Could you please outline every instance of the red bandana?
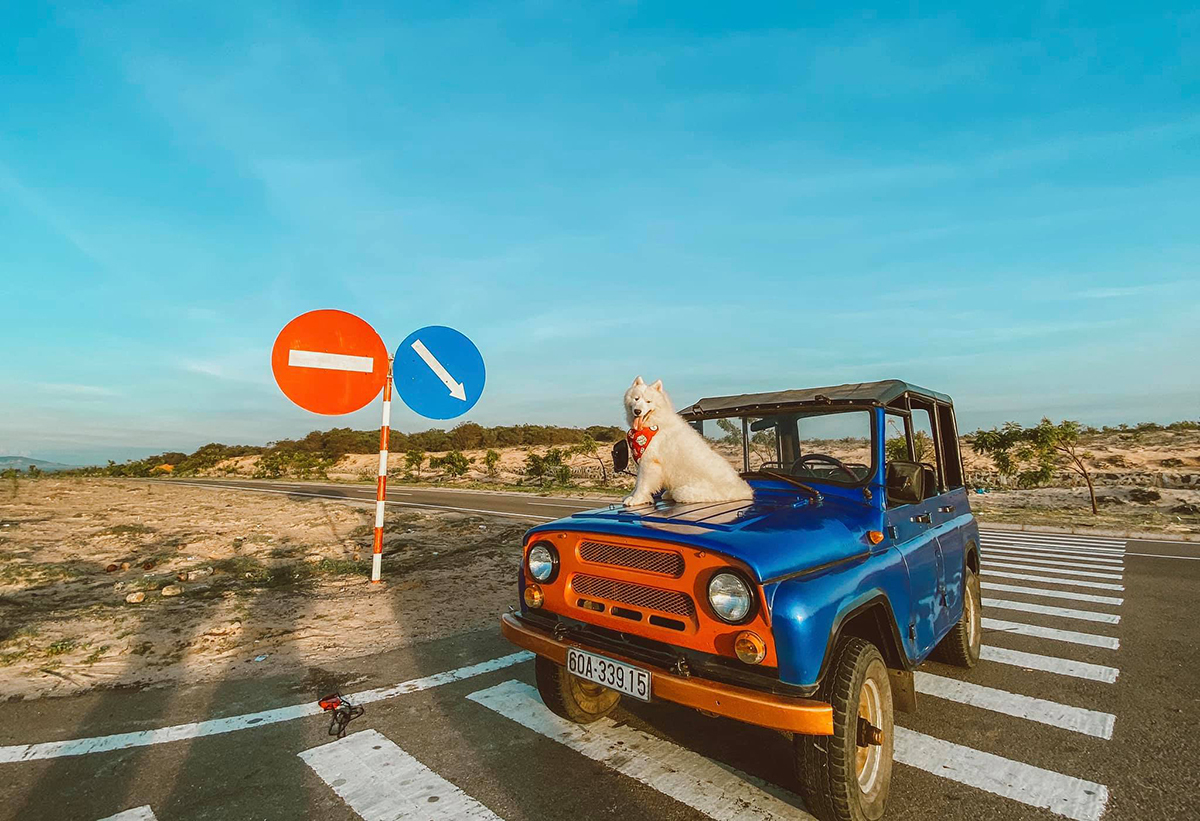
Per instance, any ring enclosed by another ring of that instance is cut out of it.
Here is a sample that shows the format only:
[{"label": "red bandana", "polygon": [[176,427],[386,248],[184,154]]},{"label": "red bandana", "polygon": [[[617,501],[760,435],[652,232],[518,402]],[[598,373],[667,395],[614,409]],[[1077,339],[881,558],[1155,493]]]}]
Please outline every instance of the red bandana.
[{"label": "red bandana", "polygon": [[629,430],[627,434],[627,441],[630,451],[635,463],[639,463],[646,449],[658,430],[657,426],[653,425],[634,430]]}]

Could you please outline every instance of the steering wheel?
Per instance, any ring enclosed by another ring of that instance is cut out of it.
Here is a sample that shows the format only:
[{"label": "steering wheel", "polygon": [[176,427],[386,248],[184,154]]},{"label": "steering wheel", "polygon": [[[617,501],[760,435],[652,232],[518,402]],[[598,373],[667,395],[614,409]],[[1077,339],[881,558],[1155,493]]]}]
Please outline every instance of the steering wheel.
[{"label": "steering wheel", "polygon": [[823,454],[815,453],[811,453],[802,456],[794,461],[789,468],[788,472],[794,475],[797,467],[802,465],[807,462],[819,462],[828,464],[845,473],[853,484],[859,482],[859,477],[855,474],[840,460],[835,457]]}]

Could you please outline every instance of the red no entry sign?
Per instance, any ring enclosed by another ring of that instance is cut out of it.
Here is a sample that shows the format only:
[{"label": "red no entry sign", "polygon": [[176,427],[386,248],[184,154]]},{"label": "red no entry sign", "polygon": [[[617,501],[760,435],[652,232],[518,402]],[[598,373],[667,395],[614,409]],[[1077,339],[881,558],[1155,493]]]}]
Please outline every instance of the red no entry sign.
[{"label": "red no entry sign", "polygon": [[346,414],[362,408],[376,397],[387,379],[389,364],[388,352],[378,333],[366,322],[357,316],[337,310],[317,310],[300,315],[287,324],[277,337],[272,352],[272,369],[277,383],[285,395],[297,405],[311,412],[330,415]]}]

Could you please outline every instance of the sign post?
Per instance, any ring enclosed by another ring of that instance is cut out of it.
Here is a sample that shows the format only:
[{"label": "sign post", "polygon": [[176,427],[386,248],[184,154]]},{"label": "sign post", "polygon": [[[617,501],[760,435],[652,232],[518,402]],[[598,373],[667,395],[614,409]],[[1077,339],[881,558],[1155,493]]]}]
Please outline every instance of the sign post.
[{"label": "sign post", "polygon": [[383,530],[388,464],[388,454],[390,430],[390,416],[392,387],[391,362],[389,361],[388,372],[384,387],[384,395],[380,437],[380,448],[373,548],[371,582],[378,584],[381,580],[381,560],[383,540]]},{"label": "sign post", "polygon": [[287,324],[277,337],[272,350],[272,369],[278,386],[293,403],[310,412],[328,415],[347,414],[363,408],[378,396],[381,388],[385,390],[380,438],[380,461],[377,490],[371,582],[380,583],[383,524],[386,495],[387,451],[390,428],[390,403],[392,387],[391,360],[386,347],[376,331],[361,318],[345,312],[333,310],[317,310],[300,315]]},{"label": "sign post", "polygon": [[341,415],[362,409],[384,390],[374,528],[371,583],[380,584],[393,379],[402,400],[415,412],[430,419],[450,419],[467,413],[479,400],[485,384],[485,366],[478,348],[462,332],[443,326],[427,326],[414,332],[400,344],[393,361],[377,331],[358,316],[335,310],[317,310],[300,315],[287,324],[277,337],[272,352],[272,369],[278,386],[293,403],[316,414]]}]

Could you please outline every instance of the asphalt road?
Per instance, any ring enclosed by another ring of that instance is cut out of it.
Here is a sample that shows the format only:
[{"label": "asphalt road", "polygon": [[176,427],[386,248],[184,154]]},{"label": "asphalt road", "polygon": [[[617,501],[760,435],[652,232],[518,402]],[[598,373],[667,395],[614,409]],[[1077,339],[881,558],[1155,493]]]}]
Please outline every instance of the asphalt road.
[{"label": "asphalt road", "polygon": [[[0,725],[0,818],[27,819],[411,819],[423,818],[596,819],[806,818],[791,773],[790,741],[780,734],[666,705],[625,704],[613,717],[581,730],[549,716],[533,689],[533,664],[490,629],[321,668],[275,673],[170,689],[105,691],[77,697],[5,704]],[[1200,718],[1197,617],[1200,545],[987,531],[984,535],[985,659],[971,672],[931,663],[920,668],[918,713],[897,715],[897,758],[887,819],[1194,819],[1200,787],[1200,755],[1192,744]],[[542,519],[589,506],[555,498],[405,488],[394,502]],[[350,724],[348,738],[335,742],[312,704],[317,696],[338,688],[363,695],[367,713]],[[373,488],[239,482],[247,490],[372,499]]]}]

